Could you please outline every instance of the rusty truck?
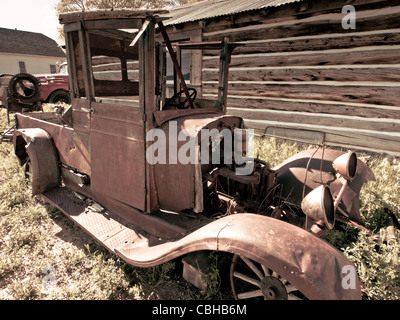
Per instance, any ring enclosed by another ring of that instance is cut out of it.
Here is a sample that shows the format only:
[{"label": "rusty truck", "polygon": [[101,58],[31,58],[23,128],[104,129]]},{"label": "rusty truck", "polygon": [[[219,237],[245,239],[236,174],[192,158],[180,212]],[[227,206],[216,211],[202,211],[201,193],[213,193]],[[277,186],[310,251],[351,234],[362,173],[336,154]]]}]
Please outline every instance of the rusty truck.
[{"label": "rusty truck", "polygon": [[[362,299],[361,284],[353,265],[344,254],[326,242],[322,236],[341,223],[360,224],[359,193],[364,182],[375,179],[373,173],[352,151],[345,152],[321,146],[297,154],[275,167],[248,152],[251,140],[242,118],[227,114],[229,62],[231,53],[241,43],[220,42],[172,43],[163,24],[163,10],[102,10],[61,14],[59,20],[64,25],[67,54],[71,106],[61,113],[39,112],[15,113],[16,129],[13,134],[14,151],[19,161],[31,178],[32,194],[41,196],[64,213],[103,246],[133,266],[150,267],[172,260],[183,261],[183,277],[201,288],[202,276],[209,252],[217,252],[231,261],[226,274],[234,299]],[[217,50],[221,59],[217,92],[214,96],[201,96],[183,75],[179,63],[179,54],[186,50]],[[167,84],[167,61],[173,65],[176,77],[173,91]]]}]

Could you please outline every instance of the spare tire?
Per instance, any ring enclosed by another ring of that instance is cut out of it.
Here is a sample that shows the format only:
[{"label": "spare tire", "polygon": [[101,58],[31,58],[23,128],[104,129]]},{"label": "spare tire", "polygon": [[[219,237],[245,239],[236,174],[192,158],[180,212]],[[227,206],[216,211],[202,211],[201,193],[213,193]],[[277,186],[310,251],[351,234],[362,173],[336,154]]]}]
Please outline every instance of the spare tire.
[{"label": "spare tire", "polygon": [[30,74],[26,73],[20,73],[13,76],[10,80],[8,87],[8,93],[10,98],[17,100],[22,103],[27,104],[31,104],[39,101],[41,96],[41,85],[39,80],[34,76]]}]

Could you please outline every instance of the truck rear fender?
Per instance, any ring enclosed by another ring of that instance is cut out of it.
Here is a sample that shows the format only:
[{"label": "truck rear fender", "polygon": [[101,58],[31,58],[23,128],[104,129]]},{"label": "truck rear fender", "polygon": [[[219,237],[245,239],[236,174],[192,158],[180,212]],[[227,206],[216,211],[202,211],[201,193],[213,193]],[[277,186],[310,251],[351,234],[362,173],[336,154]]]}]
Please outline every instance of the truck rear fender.
[{"label": "truck rear fender", "polygon": [[30,168],[32,175],[32,194],[34,195],[43,193],[59,186],[61,181],[58,157],[58,154],[52,138],[45,130],[37,128],[30,128],[28,129],[20,129],[15,131],[13,138],[14,151],[19,161],[20,165],[24,165],[29,161]]}]

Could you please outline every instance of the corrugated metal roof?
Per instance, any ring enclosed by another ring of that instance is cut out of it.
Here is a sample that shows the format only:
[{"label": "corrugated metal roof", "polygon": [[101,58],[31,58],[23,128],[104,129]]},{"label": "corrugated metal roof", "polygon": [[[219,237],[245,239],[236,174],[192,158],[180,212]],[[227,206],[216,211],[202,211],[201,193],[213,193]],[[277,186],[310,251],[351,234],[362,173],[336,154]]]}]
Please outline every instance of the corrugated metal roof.
[{"label": "corrugated metal roof", "polygon": [[301,2],[304,0],[226,0],[206,0],[208,1],[203,1],[192,4],[182,6],[169,9],[169,13],[164,16],[171,17],[163,23],[166,25],[174,25],[182,23],[207,19],[254,10],[272,7],[276,7],[297,2]]}]

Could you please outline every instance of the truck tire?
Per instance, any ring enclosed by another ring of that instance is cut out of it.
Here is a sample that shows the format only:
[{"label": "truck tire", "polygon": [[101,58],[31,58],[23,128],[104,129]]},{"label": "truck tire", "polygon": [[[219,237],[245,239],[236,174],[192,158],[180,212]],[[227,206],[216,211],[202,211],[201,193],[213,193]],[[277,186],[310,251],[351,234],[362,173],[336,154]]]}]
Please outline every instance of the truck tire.
[{"label": "truck tire", "polygon": [[70,104],[70,97],[68,92],[63,90],[57,90],[53,92],[48,99],[48,102],[53,104],[60,103]]},{"label": "truck tire", "polygon": [[41,96],[41,85],[39,80],[34,76],[30,74],[26,73],[20,73],[11,77],[8,87],[8,93],[9,97],[22,103],[27,104],[31,104],[39,101]]}]

